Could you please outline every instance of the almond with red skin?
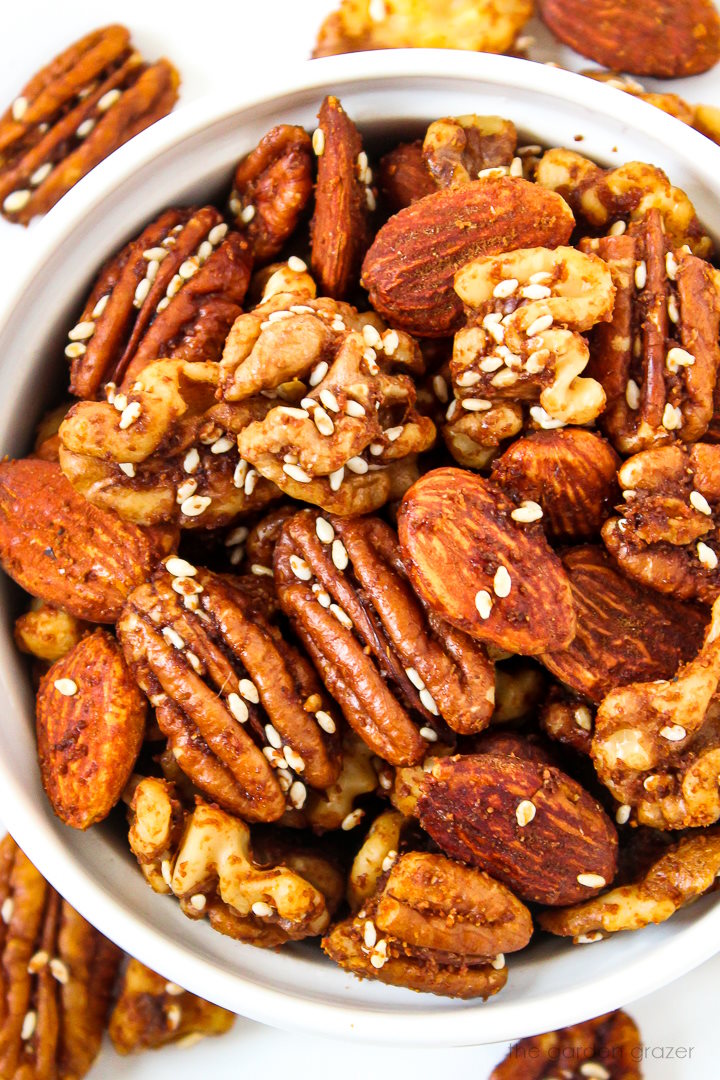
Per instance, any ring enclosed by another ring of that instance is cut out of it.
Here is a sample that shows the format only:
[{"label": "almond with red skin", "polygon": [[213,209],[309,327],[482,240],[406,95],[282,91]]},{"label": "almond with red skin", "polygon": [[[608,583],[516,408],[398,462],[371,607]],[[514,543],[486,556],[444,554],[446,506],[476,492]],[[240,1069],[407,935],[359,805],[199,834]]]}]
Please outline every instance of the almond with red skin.
[{"label": "almond with red skin", "polygon": [[595,62],[616,71],[663,78],[695,75],[710,69],[720,58],[720,18],[711,0],[658,0],[644,5],[634,0],[595,0],[589,5],[586,0],[542,0],[539,13],[551,31],[564,43]]},{"label": "almond with red skin", "polygon": [[438,186],[428,168],[424,157],[422,139],[411,143],[401,143],[381,158],[379,172],[380,187],[390,209],[395,212],[408,206],[427,195],[437,191]]},{"label": "almond with red skin", "polygon": [[137,526],[123,520],[115,513],[95,507],[75,491],[56,463],[35,459],[0,462],[0,563],[7,574],[32,595],[63,608],[79,618],[93,622],[112,623],[117,619],[125,598],[131,590],[145,580],[156,560],[154,542]]},{"label": "almond with red skin", "polygon": [[429,194],[393,216],[379,231],[362,264],[362,282],[368,290],[373,307],[394,326],[424,337],[443,337],[459,329],[463,315],[462,302],[453,289],[454,274],[474,258],[526,247],[554,247],[567,243],[575,223],[571,210],[563,198],[523,179],[510,177],[487,177],[458,187]]},{"label": "almond with red skin", "polygon": [[427,775],[416,809],[422,826],[448,856],[479,867],[509,886],[521,899],[558,907],[594,896],[614,879],[617,867],[617,834],[614,826],[598,802],[575,781],[555,767],[517,758],[483,754],[436,759]]},{"label": "almond with red skin", "polygon": [[146,702],[130,673],[119,645],[108,632],[99,629],[75,645],[73,650],[51,667],[41,682],[36,700],[36,723],[39,760],[44,788],[56,814],[65,824],[83,830],[105,818],[119,799],[131,773],[141,746],[145,728]]},{"label": "almond with red skin", "polygon": [[511,517],[517,506],[500,488],[472,472],[449,468],[433,470],[415,483],[404,496],[398,515],[398,528],[402,555],[412,584],[430,610],[469,634],[514,653],[531,655],[570,645],[575,632],[575,621],[570,584],[560,561],[548,545],[540,525],[519,521]]}]

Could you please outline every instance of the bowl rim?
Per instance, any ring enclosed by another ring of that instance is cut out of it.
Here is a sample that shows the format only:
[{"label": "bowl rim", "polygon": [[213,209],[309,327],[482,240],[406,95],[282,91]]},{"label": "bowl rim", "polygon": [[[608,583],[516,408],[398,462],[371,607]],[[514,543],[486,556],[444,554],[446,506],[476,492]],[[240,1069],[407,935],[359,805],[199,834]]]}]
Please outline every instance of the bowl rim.
[{"label": "bowl rim", "polygon": [[[104,890],[94,877],[73,859],[68,848],[46,826],[41,813],[24,790],[23,782],[0,756],[0,811],[10,832],[51,883],[90,921],[132,955],[147,958],[172,980],[204,994],[211,985],[213,998],[254,1020],[288,1029],[380,1043],[425,1046],[461,1046],[521,1037],[592,1017],[642,996],[686,973],[720,950],[720,904],[658,944],[650,962],[646,955],[628,962],[620,974],[616,970],[598,978],[591,986],[554,992],[538,1002],[507,1001],[492,1011],[491,1032],[477,1032],[474,1021],[483,1005],[439,1013],[418,1003],[418,1007],[396,1008],[385,1012],[370,1004],[364,1008],[314,1000],[259,984],[252,978],[225,971],[176,942],[167,941],[137,919],[126,903]],[[251,89],[233,95],[213,93],[188,103],[131,140],[89,173],[27,234],[28,250],[15,283],[0,307],[0,339],[5,333],[13,311],[53,250],[65,242],[84,216],[110,195],[115,184],[212,123],[294,93],[317,90],[319,94],[348,83],[371,84],[380,79],[448,78],[465,79],[502,88],[531,90],[599,112],[614,122],[637,129],[693,163],[694,171],[710,189],[720,190],[720,147],[657,108],[622,91],[571,72],[516,58],[447,50],[390,50],[300,62],[279,74],[269,73]]]}]

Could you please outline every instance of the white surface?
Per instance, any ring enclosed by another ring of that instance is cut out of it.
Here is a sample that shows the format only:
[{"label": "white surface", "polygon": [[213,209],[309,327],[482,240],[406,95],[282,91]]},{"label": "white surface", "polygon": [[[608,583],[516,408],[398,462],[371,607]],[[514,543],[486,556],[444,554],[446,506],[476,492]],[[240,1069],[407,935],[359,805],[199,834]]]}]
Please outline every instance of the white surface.
[{"label": "white surface", "polygon": [[[132,28],[138,44],[149,56],[165,52],[177,63],[184,75],[184,101],[210,90],[252,88],[259,73],[282,72],[287,62],[308,53],[320,16],[332,5],[316,0],[288,0],[262,5],[238,4],[232,6],[206,0],[199,10],[184,1],[147,3],[125,0],[121,8],[99,0],[91,8],[76,1],[58,5],[34,2],[13,5],[4,15],[4,32],[0,47],[0,102],[9,101],[27,76],[59,48],[93,25],[119,18]],[[185,1052],[169,1051],[127,1064],[109,1056],[93,1073],[98,1077],[191,1076],[200,1068],[212,1068],[217,1077],[236,1076],[241,1068],[277,1063],[273,1073],[291,1067],[296,1076],[327,1075],[340,1069],[350,1078],[373,1070],[387,1076],[400,1065],[419,1078],[449,1066],[457,1076],[482,1077],[499,1055],[490,1048],[413,1052],[348,1046],[299,1035],[285,1035],[242,1021],[233,1035]],[[710,1012],[714,997],[712,979],[720,973],[719,960],[661,994],[633,1007],[649,1045],[695,1046],[691,1061],[675,1059],[649,1065],[646,1075],[661,1078],[697,1077],[701,1080],[718,1075],[713,1058],[712,1024]],[[11,289],[18,263],[34,245],[37,227],[27,233],[0,222],[3,257],[0,284]],[[672,86],[693,100],[718,101],[719,76],[712,74]]]}]

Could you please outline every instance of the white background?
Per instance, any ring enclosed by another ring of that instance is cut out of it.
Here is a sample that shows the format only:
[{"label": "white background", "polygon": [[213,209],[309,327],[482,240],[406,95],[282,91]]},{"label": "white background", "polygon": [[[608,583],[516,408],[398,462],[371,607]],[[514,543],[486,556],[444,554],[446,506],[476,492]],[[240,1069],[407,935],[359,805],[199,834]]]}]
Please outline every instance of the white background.
[{"label": "white background", "polygon": [[[252,85],[254,75],[308,57],[321,19],[334,6],[331,0],[171,0],[94,0],[93,6],[79,0],[16,0],[2,4],[2,34],[0,38],[0,109],[12,100],[29,76],[68,43],[95,26],[118,20],[130,27],[136,44],[149,59],[165,54],[175,62],[184,77],[180,105],[207,92]],[[134,1059],[120,1059],[107,1048],[92,1073],[92,1080],[195,1080],[201,1072],[218,1080],[226,1080],[255,1072],[301,1080],[340,1076],[344,1079],[410,1075],[417,1080],[445,1074],[456,1080],[483,1080],[505,1051],[505,1046],[420,1051],[345,1044],[309,1036],[289,1035],[239,1018],[231,1034],[186,1050],[168,1049]],[[686,978],[630,1007],[653,1057],[647,1060],[645,1075],[650,1080],[717,1080],[720,1073],[718,1062],[717,1008],[720,965],[719,957]],[[14,278],[17,266],[43,238],[36,226],[27,231],[0,220],[0,290]],[[691,100],[720,105],[720,71],[673,83],[671,89]],[[591,65],[556,45],[534,22],[527,30],[537,37],[530,56],[580,68]],[[668,1048],[680,1048],[677,1055],[668,1059]]]}]

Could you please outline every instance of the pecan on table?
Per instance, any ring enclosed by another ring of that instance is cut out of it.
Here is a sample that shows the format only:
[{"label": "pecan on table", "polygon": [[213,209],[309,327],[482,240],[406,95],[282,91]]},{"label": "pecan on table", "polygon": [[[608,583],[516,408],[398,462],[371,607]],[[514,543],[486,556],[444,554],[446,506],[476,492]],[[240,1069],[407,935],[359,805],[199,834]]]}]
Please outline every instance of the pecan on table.
[{"label": "pecan on table", "polygon": [[254,856],[249,827],[245,822],[198,798],[192,811],[182,812],[178,828],[178,809],[180,805],[174,785],[162,780],[147,778],[137,784],[130,806],[130,846],[153,890],[178,897],[183,913],[194,919],[208,917],[211,926],[221,933],[263,947],[273,948],[286,942],[322,933],[329,925],[330,915],[324,894],[301,874],[281,864],[262,866]]},{"label": "pecan on table", "polygon": [[493,1071],[489,1080],[556,1080],[561,1077],[565,1080],[585,1080],[595,1077],[605,1080],[642,1080],[640,1063],[643,1059],[643,1047],[639,1031],[631,1016],[620,1010],[573,1026],[523,1039],[514,1045],[503,1060]]},{"label": "pecan on table", "polygon": [[237,229],[246,236],[256,265],[271,262],[293,233],[312,193],[312,150],[310,138],[302,127],[283,124],[273,128],[261,139],[257,147],[239,162],[235,171],[229,206]]},{"label": "pecan on table", "polygon": [[606,171],[590,160],[571,150],[555,148],[544,153],[536,168],[535,179],[538,184],[560,194],[567,200],[576,216],[584,220],[592,229],[604,231],[614,227],[617,235],[622,235],[621,221],[626,225],[643,220],[653,209],[660,213],[668,240],[674,250],[687,244],[693,254],[706,259],[713,253],[713,244],[698,220],[694,206],[685,192],[671,185],[665,173],[655,166],[640,162],[631,162]]},{"label": "pecan on table", "polygon": [[420,762],[431,745],[448,737],[446,724],[462,734],[480,730],[490,721],[494,702],[494,669],[482,646],[431,613],[427,613],[411,589],[399,553],[397,538],[391,528],[377,518],[347,519],[305,510],[286,522],[275,550],[275,582],[281,606],[291,620],[332,696],[338,701],[350,725],[381,758],[395,765]]},{"label": "pecan on table", "polygon": [[99,1052],[112,991],[122,952],[92,927],[52,889],[8,835],[0,843],[0,951],[2,958],[0,985],[0,1075],[9,1080],[24,1080],[28,1077],[59,1077],[79,1080],[86,1075]]},{"label": "pecan on table", "polygon": [[92,32],[71,45],[31,79],[0,119],[0,205],[3,215],[11,221],[25,224],[50,209],[77,181],[122,144],[170,112],[177,98],[179,74],[170,62],[164,59],[150,65],[131,47],[128,31],[121,25],[111,25]]},{"label": "pecan on table", "polygon": [[704,643],[696,658],[680,667],[675,677],[667,681],[638,682],[611,691],[598,707],[592,743],[592,757],[599,779],[638,822],[661,830],[713,825],[720,817],[720,702],[717,694],[720,672],[720,599],[714,604]]},{"label": "pecan on table", "polygon": [[176,1043],[182,1046],[189,1046],[206,1036],[223,1034],[231,1028],[235,1019],[234,1014],[191,993],[143,965],[139,960],[131,958],[123,974],[118,996],[109,1021],[108,1033],[116,1052],[123,1055]]},{"label": "pecan on table", "polygon": [[618,510],[623,516],[609,518],[602,529],[602,537],[608,549],[626,575],[659,592],[681,599],[695,599],[711,605],[720,592],[720,573],[717,568],[720,539],[716,522],[720,511],[720,446],[697,443],[687,448],[678,445],[658,447],[637,454],[623,463],[618,475],[625,502]]},{"label": "pecan on table", "polygon": [[676,912],[708,892],[717,889],[717,878],[720,871],[720,831],[714,828],[689,833],[655,859],[648,868],[634,875],[630,881],[590,900],[561,910],[545,911],[539,915],[540,926],[551,933],[573,938],[575,944],[591,943],[623,930],[635,930],[665,921]]},{"label": "pecan on table", "polygon": [[[446,414],[450,426],[465,413],[490,413],[498,403],[527,403],[530,419],[540,428],[555,428],[570,424],[587,424],[596,418],[605,405],[605,395],[599,382],[582,376],[590,357],[586,340],[579,333],[610,317],[615,292],[608,269],[601,260],[569,247],[522,249],[505,254],[482,257],[466,264],[455,275],[455,291],[466,306],[467,325],[455,335],[451,372],[454,395]],[[484,436],[480,427],[475,442]]]},{"label": "pecan on table", "polygon": [[270,625],[243,592],[241,584],[195,567],[181,559],[171,558],[149,583],[135,590],[129,597],[116,629],[130,668],[155,709],[157,721],[181,769],[212,801],[250,820],[277,821],[288,806],[303,809],[308,786],[323,789],[335,781],[340,771],[338,723],[310,664]]},{"label": "pecan on table", "polygon": [[257,510],[280,496],[277,487],[254,471],[237,453],[237,434],[246,426],[265,416],[272,404],[262,397],[235,404],[218,403],[215,397],[220,371],[218,363],[170,359],[148,364],[126,394],[113,390],[107,402],[83,401],[74,405],[60,427],[60,462],[66,476],[89,503],[116,511],[126,520],[145,525],[170,522],[187,529],[219,527],[234,521],[239,515]]},{"label": "pecan on table", "polygon": [[571,587],[576,617],[576,633],[572,642],[564,648],[545,653],[540,659],[550,672],[577,693],[598,704],[612,689],[629,683],[672,678],[681,662],[692,660],[700,647],[707,619],[706,611],[672,597],[659,596],[626,577],[599,545],[581,545],[569,549],[560,555]]},{"label": "pecan on table", "polygon": [[227,333],[238,315],[250,280],[251,257],[247,241],[237,232],[229,229],[216,208],[209,206],[198,209],[168,209],[104,265],[75,325],[69,331],[65,354],[71,361],[70,391],[81,399],[102,396],[104,386],[119,387],[126,393],[149,362],[168,357],[189,361],[219,360]]},{"label": "pecan on table", "polygon": [[329,957],[357,976],[440,995],[463,998],[488,997],[500,991],[508,978],[504,954],[524,948],[533,933],[530,912],[506,887],[481,871],[436,854],[412,852],[400,856],[380,882],[377,890],[354,916],[336,925],[321,943]]},{"label": "pecan on table", "polygon": [[713,401],[720,355],[718,336],[720,325],[720,277],[710,264],[691,254],[686,247],[676,248],[664,231],[661,214],[656,208],[622,234],[581,241],[582,249],[596,253],[609,265],[617,293],[612,321],[595,329],[591,345],[590,373],[601,382],[607,397],[607,407],[599,421],[619,452],[625,455],[678,439],[689,444],[705,435],[713,415]]}]

